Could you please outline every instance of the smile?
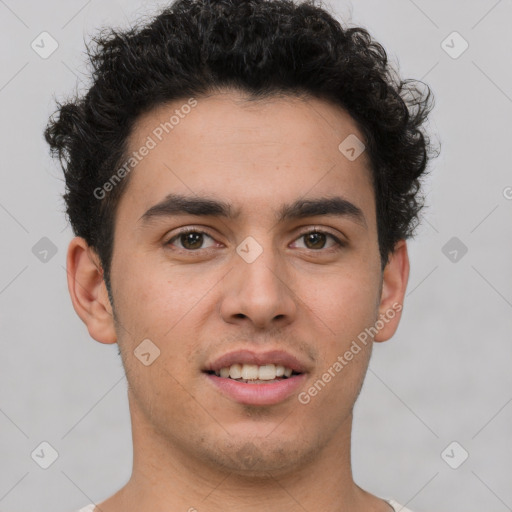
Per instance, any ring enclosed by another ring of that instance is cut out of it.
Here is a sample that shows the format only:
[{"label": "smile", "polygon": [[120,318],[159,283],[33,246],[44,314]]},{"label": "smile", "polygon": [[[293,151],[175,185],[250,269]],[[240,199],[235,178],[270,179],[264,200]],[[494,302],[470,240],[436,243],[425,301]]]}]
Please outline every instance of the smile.
[{"label": "smile", "polygon": [[261,353],[246,349],[226,353],[214,360],[203,369],[203,373],[215,390],[232,401],[246,405],[264,406],[279,404],[296,395],[302,388],[309,372],[309,365],[289,353],[279,350],[268,351]]}]

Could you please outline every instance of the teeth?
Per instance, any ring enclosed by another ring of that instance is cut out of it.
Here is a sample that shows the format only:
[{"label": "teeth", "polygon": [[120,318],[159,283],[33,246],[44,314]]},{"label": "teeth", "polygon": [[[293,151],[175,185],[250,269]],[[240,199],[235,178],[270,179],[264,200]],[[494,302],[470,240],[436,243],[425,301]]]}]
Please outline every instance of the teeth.
[{"label": "teeth", "polygon": [[242,365],[238,364],[234,364],[229,367],[229,377],[233,379],[237,379],[242,377]]},{"label": "teeth", "polygon": [[270,364],[262,366],[259,367],[258,378],[261,380],[273,380],[277,376],[276,372],[276,368],[274,364]]},{"label": "teeth", "polygon": [[242,373],[241,377],[244,379],[249,380],[257,379],[258,377],[258,366],[256,365],[250,365],[244,364],[242,368]]},{"label": "teeth", "polygon": [[279,365],[269,364],[260,366],[252,364],[234,364],[229,367],[225,367],[216,372],[217,375],[224,378],[239,379],[254,381],[269,381],[277,378],[288,377],[292,376],[292,369]]}]

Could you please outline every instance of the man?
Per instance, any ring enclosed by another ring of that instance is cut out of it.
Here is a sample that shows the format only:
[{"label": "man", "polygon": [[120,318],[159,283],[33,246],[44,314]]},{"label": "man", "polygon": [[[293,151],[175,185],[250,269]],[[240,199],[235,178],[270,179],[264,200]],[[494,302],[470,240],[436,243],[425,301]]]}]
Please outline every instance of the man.
[{"label": "man", "polygon": [[61,106],[45,133],[53,152],[60,157],[65,171],[67,212],[76,235],[68,249],[68,284],[73,306],[95,341],[118,344],[128,381],[134,457],[131,479],[115,495],[84,509],[104,512],[167,511],[284,511],[381,512],[408,509],[359,488],[352,478],[350,455],[352,412],[367,370],[373,343],[388,340],[398,327],[409,271],[406,239],[412,235],[422,203],[417,192],[432,148],[422,126],[432,106],[430,92],[422,93],[415,82],[401,82],[388,66],[384,49],[361,28],[344,29],[326,11],[312,3],[295,4],[287,0],[179,0],[146,25],[100,37],[90,59],[94,66],[93,83],[86,95]]}]

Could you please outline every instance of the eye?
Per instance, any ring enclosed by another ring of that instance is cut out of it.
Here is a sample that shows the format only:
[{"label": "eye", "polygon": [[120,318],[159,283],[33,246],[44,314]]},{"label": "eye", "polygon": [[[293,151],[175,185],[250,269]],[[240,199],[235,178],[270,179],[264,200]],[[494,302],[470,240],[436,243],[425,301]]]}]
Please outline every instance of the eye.
[{"label": "eye", "polygon": [[[195,228],[185,228],[166,242],[166,245],[174,246],[178,249],[190,252],[213,247],[217,244],[214,238],[205,232]],[[335,250],[345,246],[346,244],[332,234],[322,230],[315,229],[303,233],[294,241],[295,247],[317,251],[324,249],[330,250]],[[301,240],[303,240],[302,246],[296,242]],[[331,240],[330,245],[326,245]]]},{"label": "eye", "polygon": [[[203,231],[188,228],[183,230],[168,241],[165,245],[170,245],[177,246],[178,249],[183,249],[189,251],[194,251],[200,249],[204,249],[215,245],[215,240],[209,235]],[[204,247],[205,239],[211,240],[211,244]],[[174,244],[176,240],[178,245]]]},{"label": "eye", "polygon": [[[302,233],[296,240],[304,240],[304,243],[302,247],[299,244],[298,248],[303,248],[313,250],[330,249],[334,248],[334,249],[342,247],[346,245],[342,241],[332,234],[324,231],[314,229],[307,232]],[[330,239],[332,241],[330,246],[326,247],[326,242]]]}]

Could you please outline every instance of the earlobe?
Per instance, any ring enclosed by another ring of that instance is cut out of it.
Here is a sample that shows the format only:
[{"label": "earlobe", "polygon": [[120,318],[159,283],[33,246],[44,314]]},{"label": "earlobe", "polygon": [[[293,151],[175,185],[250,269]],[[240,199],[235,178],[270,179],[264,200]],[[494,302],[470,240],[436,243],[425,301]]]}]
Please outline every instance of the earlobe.
[{"label": "earlobe", "polygon": [[99,259],[96,253],[82,237],[75,237],[69,244],[67,256],[67,274],[68,288],[74,308],[78,315],[86,325],[91,337],[102,343],[111,344],[117,341],[112,309],[103,277],[103,273]]},{"label": "earlobe", "polygon": [[378,331],[373,340],[379,342],[386,341],[392,337],[398,328],[409,275],[410,266],[409,261],[406,242],[405,240],[399,240],[396,245],[383,272],[383,279],[381,297],[379,308],[379,320],[377,321]]}]

